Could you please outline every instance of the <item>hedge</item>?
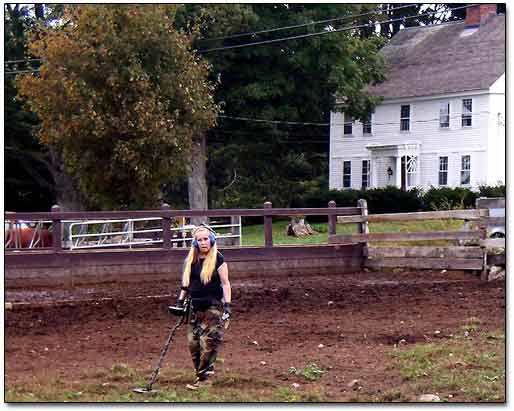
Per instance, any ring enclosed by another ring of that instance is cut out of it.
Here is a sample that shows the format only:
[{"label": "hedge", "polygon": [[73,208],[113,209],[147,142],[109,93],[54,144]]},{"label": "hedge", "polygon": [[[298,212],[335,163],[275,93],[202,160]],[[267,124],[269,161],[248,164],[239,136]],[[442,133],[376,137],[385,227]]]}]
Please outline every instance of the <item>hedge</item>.
[{"label": "hedge", "polygon": [[374,188],[366,190],[330,190],[322,189],[317,192],[312,192],[300,198],[296,198],[293,202],[292,207],[327,207],[329,201],[334,200],[338,207],[355,207],[359,198],[367,200],[369,213],[376,214],[441,210],[474,208],[476,198],[481,197],[505,197],[506,192],[505,185],[497,185],[495,186],[480,186],[477,191],[460,187],[453,188],[445,187],[438,188],[432,187],[426,191],[416,188],[404,191],[394,186],[390,186],[383,188]]}]

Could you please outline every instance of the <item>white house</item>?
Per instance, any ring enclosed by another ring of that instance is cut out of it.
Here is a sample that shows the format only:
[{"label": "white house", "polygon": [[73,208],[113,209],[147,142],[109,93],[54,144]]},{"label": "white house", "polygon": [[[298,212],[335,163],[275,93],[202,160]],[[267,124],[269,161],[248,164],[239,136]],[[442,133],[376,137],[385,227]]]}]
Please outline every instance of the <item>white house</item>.
[{"label": "white house", "polygon": [[505,183],[505,15],[496,15],[496,4],[485,4],[468,9],[466,20],[437,25],[403,29],[381,50],[390,68],[386,81],[368,88],[370,93],[384,98],[364,124],[340,112],[331,112],[329,183],[330,189],[381,187],[392,185],[405,189],[416,186],[424,188],[447,186],[453,187],[460,186],[474,188],[479,185]]}]

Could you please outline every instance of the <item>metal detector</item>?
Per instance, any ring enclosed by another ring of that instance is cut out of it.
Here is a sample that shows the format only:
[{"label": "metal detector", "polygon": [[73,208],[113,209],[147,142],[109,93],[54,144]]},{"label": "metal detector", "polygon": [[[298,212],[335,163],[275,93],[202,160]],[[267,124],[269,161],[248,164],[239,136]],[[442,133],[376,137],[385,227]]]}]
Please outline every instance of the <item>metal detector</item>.
[{"label": "metal detector", "polygon": [[184,306],[182,307],[172,306],[168,307],[169,313],[180,317],[176,325],[172,328],[164,346],[161,351],[159,360],[156,366],[151,375],[151,377],[148,383],[145,387],[138,387],[133,389],[133,392],[143,394],[155,393],[159,391],[153,390],[152,387],[157,380],[162,363],[167,352],[173,339],[175,333],[178,328],[186,321],[189,316],[191,302],[189,296],[184,302]]}]

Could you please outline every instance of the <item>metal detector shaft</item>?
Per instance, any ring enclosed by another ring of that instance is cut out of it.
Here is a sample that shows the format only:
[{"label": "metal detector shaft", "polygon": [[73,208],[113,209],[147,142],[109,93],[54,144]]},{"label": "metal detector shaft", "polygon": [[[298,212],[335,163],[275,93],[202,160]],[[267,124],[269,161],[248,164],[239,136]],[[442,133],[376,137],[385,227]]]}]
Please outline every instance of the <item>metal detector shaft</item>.
[{"label": "metal detector shaft", "polygon": [[168,337],[164,346],[161,351],[159,360],[156,367],[153,371],[151,378],[146,388],[147,391],[150,391],[153,385],[157,379],[162,363],[171,343],[173,338],[176,331],[184,322],[187,316],[187,315],[182,316],[177,323],[172,329]]}]

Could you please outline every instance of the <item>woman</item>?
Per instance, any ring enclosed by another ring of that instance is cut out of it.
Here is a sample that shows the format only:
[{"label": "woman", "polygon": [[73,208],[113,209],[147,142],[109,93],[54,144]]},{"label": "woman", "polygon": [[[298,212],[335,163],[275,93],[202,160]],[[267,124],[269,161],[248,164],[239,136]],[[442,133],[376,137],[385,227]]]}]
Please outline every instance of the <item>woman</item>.
[{"label": "woman", "polygon": [[231,288],[228,276],[228,268],[221,253],[217,249],[214,232],[207,225],[200,225],[193,230],[193,243],[184,264],[182,286],[177,305],[182,306],[189,292],[191,299],[191,318],[187,332],[187,338],[197,378],[193,384],[188,384],[187,388],[194,390],[211,384],[214,371],[214,365],[218,351],[223,339],[224,332],[231,314]]}]

